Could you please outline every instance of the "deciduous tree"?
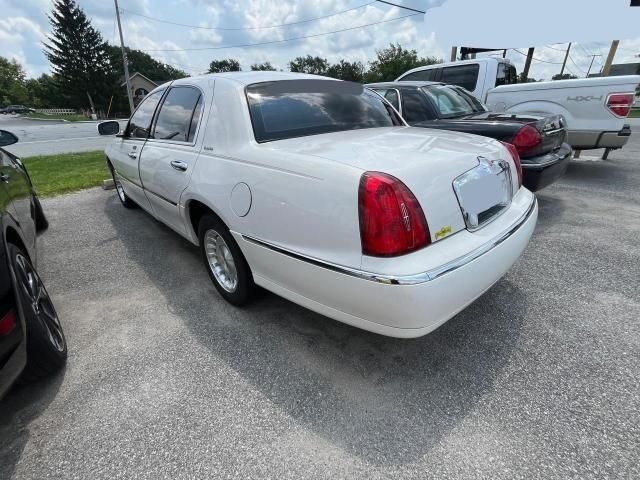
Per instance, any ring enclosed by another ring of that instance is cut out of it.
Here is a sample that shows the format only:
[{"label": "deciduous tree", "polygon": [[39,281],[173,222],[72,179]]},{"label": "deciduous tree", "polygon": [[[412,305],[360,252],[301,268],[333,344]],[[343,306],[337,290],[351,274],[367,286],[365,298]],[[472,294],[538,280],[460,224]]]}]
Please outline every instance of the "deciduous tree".
[{"label": "deciduous tree", "polygon": [[434,57],[429,57],[419,58],[416,50],[410,50],[404,49],[400,44],[390,44],[390,46],[384,49],[376,51],[376,60],[370,62],[370,68],[366,75],[366,82],[392,81],[403,73],[413,68],[442,62],[442,60]]},{"label": "deciduous tree", "polygon": [[241,70],[238,60],[232,59],[225,59],[221,60],[215,60],[211,61],[208,72],[211,73],[217,73],[237,71]]},{"label": "deciduous tree", "polygon": [[342,59],[337,63],[333,64],[326,70],[326,75],[335,78],[348,81],[363,83],[366,69],[363,63],[359,61],[349,62]]},{"label": "deciduous tree", "polygon": [[289,67],[292,72],[297,72],[311,74],[324,75],[328,69],[329,65],[327,60],[318,56],[314,57],[308,55],[305,57],[298,57],[289,62]]}]

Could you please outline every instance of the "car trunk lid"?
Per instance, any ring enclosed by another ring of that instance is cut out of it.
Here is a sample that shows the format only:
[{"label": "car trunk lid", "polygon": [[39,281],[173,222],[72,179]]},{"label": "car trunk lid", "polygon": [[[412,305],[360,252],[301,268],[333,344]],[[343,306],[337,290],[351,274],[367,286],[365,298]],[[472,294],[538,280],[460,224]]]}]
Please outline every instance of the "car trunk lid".
[{"label": "car trunk lid", "polygon": [[[471,211],[476,215],[490,209],[510,195],[519,187],[509,172],[509,185],[501,180],[493,181],[483,172],[468,177],[459,192],[454,191],[454,182],[462,175],[477,168],[481,163],[479,156],[489,163],[502,160],[507,162],[510,172],[515,168],[505,148],[497,142],[489,138],[466,134],[409,127],[385,127],[324,134],[269,142],[263,147],[306,155],[311,155],[346,164],[364,171],[377,171],[387,173],[401,180],[417,198],[425,214],[433,242],[468,227],[466,215]],[[484,197],[481,212],[472,204],[480,197]],[[497,210],[484,215],[491,217],[498,214]],[[497,176],[499,172],[493,171],[491,175]],[[508,192],[498,191],[509,187]]]}]

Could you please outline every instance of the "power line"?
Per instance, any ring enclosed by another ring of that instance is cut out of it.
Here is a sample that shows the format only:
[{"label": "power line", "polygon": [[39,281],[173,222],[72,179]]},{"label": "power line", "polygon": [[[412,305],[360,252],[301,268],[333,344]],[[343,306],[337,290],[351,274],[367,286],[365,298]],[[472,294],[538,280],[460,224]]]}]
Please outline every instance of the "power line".
[{"label": "power line", "polygon": [[[553,62],[540,59],[533,57],[531,58],[534,60],[543,63],[559,65],[563,62]],[[510,49],[520,54],[526,57],[527,57],[527,54],[518,50],[519,49]]]},{"label": "power line", "polygon": [[412,8],[397,4],[384,0],[376,0],[380,3],[382,3],[393,6],[403,9],[415,12],[422,14],[426,14],[426,11],[424,11]]},{"label": "power line", "polygon": [[577,64],[569,54],[569,58],[576,68],[582,72],[582,73],[586,73],[586,71],[577,65]]},{"label": "power line", "polygon": [[227,45],[212,47],[189,48],[177,49],[140,49],[141,51],[148,52],[167,52],[190,51],[199,51],[214,50],[260,46],[287,42],[310,38],[312,38],[344,32],[395,21],[402,19],[420,15],[419,13],[414,13],[395,18],[347,28],[315,34],[288,38],[277,40],[262,42],[231,45]]},{"label": "power line", "polygon": [[551,47],[553,46],[545,45],[544,48],[546,48],[562,52],[566,52],[566,49],[562,49]]},{"label": "power line", "polygon": [[330,14],[309,19],[269,26],[232,28],[214,27],[209,27],[180,23],[153,17],[126,9],[120,9],[132,15],[142,17],[156,22],[196,29],[209,30],[232,31],[254,30],[269,29],[276,28],[305,23],[332,17],[363,8],[377,2],[375,0],[368,3]]}]

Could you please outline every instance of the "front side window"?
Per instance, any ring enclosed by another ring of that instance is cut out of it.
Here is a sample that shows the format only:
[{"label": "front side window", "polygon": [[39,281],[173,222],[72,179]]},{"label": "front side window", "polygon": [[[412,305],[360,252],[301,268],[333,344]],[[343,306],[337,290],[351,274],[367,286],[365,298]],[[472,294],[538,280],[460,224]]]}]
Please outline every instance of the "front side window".
[{"label": "front side window", "polygon": [[479,65],[475,63],[473,64],[461,65],[457,66],[445,67],[442,69],[441,82],[460,86],[470,91],[475,90],[479,72]]},{"label": "front side window", "polygon": [[391,126],[404,124],[398,115],[375,93],[363,88],[360,84],[342,81],[308,79],[303,80],[286,80],[253,84],[245,89],[256,141],[263,142],[340,131]]},{"label": "front side window", "polygon": [[[182,142],[191,142],[194,138],[199,116],[200,108],[195,108],[200,104],[201,94],[198,89],[191,87],[173,87],[169,91],[160,108],[153,134],[153,139],[181,141]],[[194,115],[198,109],[198,116]]]},{"label": "front side window", "polygon": [[511,65],[504,62],[499,62],[497,68],[497,75],[496,79],[495,86],[508,85],[517,83],[517,75],[515,67]]},{"label": "front side window", "polygon": [[162,95],[163,91],[156,91],[145,98],[141,103],[130,119],[127,129],[126,134],[127,137],[144,139],[148,138],[152,120],[155,110]]},{"label": "front side window", "polygon": [[373,89],[382,96],[394,106],[398,111],[400,110],[399,103],[399,98],[397,90],[393,89]]},{"label": "front side window", "polygon": [[421,88],[423,92],[430,98],[437,111],[439,118],[451,118],[460,117],[476,113],[485,111],[484,106],[468,92],[450,85],[434,85]]}]

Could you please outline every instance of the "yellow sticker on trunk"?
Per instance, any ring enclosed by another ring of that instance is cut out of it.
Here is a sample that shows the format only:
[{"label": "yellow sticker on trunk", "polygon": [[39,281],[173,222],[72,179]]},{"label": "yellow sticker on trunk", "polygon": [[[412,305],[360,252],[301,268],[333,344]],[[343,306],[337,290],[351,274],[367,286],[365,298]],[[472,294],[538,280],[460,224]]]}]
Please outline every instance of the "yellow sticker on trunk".
[{"label": "yellow sticker on trunk", "polygon": [[436,240],[443,238],[452,232],[452,227],[450,226],[445,226],[440,229],[440,230],[436,232],[435,236]]}]

